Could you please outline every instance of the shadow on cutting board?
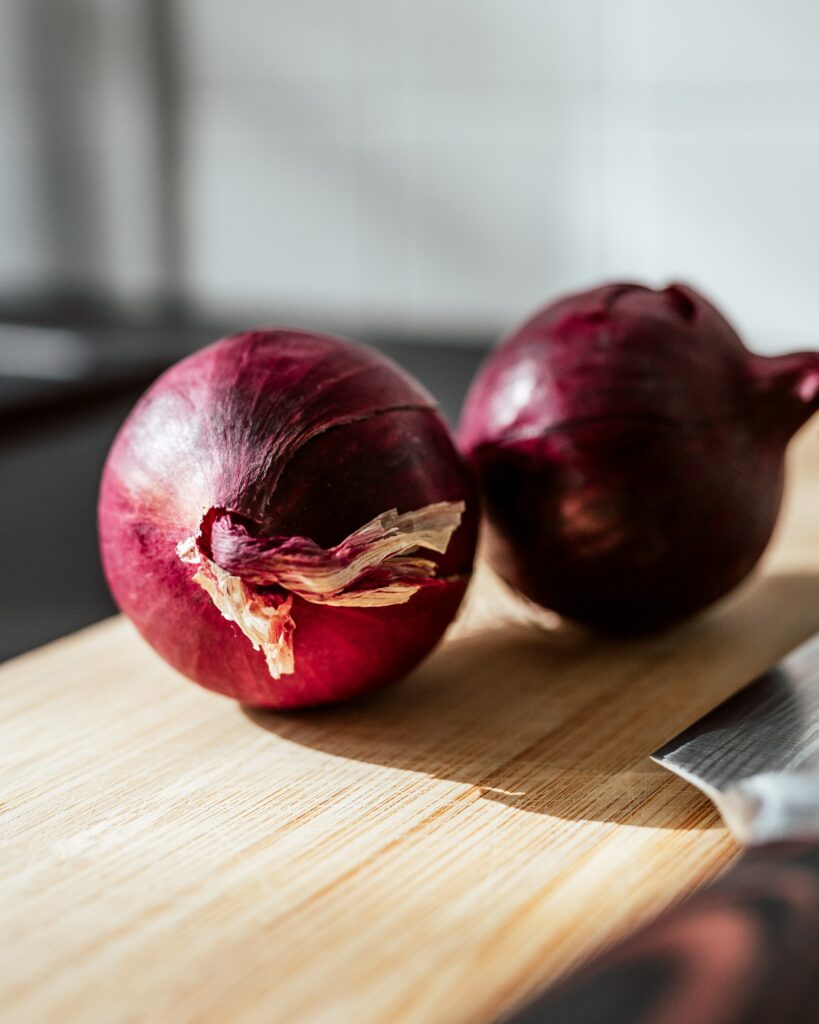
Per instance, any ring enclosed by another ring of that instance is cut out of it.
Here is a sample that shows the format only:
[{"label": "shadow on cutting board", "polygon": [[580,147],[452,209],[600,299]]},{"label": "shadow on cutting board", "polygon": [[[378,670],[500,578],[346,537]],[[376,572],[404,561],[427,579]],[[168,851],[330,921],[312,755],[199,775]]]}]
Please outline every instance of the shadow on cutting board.
[{"label": "shadow on cutting board", "polygon": [[484,798],[500,801],[520,810],[567,819],[609,821],[647,827],[677,829],[718,827],[716,811],[695,789],[648,761],[649,753],[766,667],[773,651],[780,657],[819,627],[819,575],[758,576],[709,613],[664,634],[628,641],[602,638],[567,623],[548,629],[536,624],[502,623],[449,641],[402,683],[364,700],[334,709],[282,714],[245,708],[248,719],[282,739],[342,757],[420,773],[476,787]]}]

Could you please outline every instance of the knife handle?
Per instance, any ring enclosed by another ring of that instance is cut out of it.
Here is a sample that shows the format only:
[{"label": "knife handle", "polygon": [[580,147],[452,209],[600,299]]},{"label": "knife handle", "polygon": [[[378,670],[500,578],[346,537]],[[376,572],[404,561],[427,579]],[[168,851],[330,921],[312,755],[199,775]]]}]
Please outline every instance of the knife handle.
[{"label": "knife handle", "polygon": [[509,1024],[806,1024],[819,1021],[819,843],[778,843],[752,848],[712,884],[699,890],[504,1020]]}]

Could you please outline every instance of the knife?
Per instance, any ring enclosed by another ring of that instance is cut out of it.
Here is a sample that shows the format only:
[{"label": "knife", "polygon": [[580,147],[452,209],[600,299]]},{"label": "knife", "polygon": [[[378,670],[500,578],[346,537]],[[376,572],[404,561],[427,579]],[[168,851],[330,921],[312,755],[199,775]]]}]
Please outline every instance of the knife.
[{"label": "knife", "polygon": [[673,907],[505,1020],[513,1024],[819,1024],[819,638],[819,633],[781,662],[651,755],[653,760],[694,785],[714,801],[727,827],[747,850],[713,883]]}]

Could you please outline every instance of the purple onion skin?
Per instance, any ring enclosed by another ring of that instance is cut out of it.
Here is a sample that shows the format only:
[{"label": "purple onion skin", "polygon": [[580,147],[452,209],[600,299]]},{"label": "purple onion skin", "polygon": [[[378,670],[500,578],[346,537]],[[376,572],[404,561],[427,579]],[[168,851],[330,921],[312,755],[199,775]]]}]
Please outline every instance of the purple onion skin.
[{"label": "purple onion skin", "polygon": [[[326,703],[353,697],[397,680],[432,649],[457,611],[471,572],[477,529],[477,501],[471,476],[429,394],[392,362],[363,346],[320,335],[270,328],[226,338],[173,366],[142,397],[123,426],[108,457],[101,486],[99,524],[103,564],[114,598],[145,638],[173,667],[202,685],[251,705],[284,708]],[[327,607],[293,597],[295,672],[273,679],[262,655],[235,624],[225,619],[176,553],[176,545],[199,530],[209,509],[225,509],[255,525],[261,536],[302,536],[329,548],[385,510],[411,511],[440,501],[464,501],[467,509],[444,554],[428,554],[438,564],[435,576],[406,603],[380,607]]]},{"label": "purple onion skin", "polygon": [[461,421],[460,441],[480,480],[488,522],[488,557],[500,576],[536,603],[602,631],[635,632],[659,629],[705,608],[737,585],[754,567],[771,537],[782,498],[785,450],[790,437],[819,408],[819,353],[809,352],[771,358],[750,354],[723,315],[694,290],[678,283],[657,291],[633,284],[615,284],[568,296],[540,310],[491,355],[473,383]]}]

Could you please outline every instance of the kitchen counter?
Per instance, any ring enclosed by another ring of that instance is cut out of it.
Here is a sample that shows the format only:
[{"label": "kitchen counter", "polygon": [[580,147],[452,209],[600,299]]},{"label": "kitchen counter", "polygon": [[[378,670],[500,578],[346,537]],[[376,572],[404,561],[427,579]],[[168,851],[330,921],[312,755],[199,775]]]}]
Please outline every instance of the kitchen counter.
[{"label": "kitchen counter", "polygon": [[185,682],[155,656],[123,619],[110,620],[10,662],[0,670],[0,921],[7,951],[0,961],[0,1017],[20,1022],[327,1022],[449,1024],[487,1020],[719,870],[737,849],[703,796],[649,761],[648,753],[819,628],[819,440],[814,423],[792,449],[787,507],[774,544],[754,578],[708,613],[671,632],[627,642],[602,639],[524,606],[481,567],[462,616],[438,651],[405,681],[369,699],[339,709],[293,714],[255,713]]}]

